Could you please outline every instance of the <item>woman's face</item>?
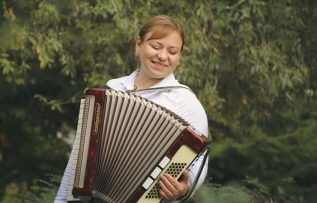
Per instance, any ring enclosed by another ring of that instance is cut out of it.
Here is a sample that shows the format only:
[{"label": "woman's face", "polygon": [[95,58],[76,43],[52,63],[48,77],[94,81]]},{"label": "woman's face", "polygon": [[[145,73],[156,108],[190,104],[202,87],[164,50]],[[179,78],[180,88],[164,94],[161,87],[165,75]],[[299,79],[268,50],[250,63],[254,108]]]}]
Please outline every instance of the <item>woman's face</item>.
[{"label": "woman's face", "polygon": [[182,39],[177,31],[172,31],[163,37],[158,39],[149,39],[152,34],[152,31],[146,34],[143,41],[139,38],[137,39],[136,46],[136,52],[138,53],[140,60],[140,72],[139,74],[148,79],[163,79],[174,71],[179,62],[181,55]]}]

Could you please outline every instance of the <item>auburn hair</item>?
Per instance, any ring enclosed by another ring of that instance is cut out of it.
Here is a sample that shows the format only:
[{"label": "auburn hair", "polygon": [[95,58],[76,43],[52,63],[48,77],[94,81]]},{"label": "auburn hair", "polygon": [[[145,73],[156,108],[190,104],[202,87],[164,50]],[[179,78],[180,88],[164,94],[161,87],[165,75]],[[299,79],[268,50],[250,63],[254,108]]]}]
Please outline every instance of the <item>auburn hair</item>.
[{"label": "auburn hair", "polygon": [[183,47],[185,42],[185,38],[183,29],[181,25],[177,21],[170,17],[165,15],[159,15],[151,18],[146,21],[141,29],[139,33],[139,36],[142,42],[143,42],[147,33],[152,32],[151,37],[150,35],[148,39],[158,39],[164,37],[170,33],[170,32],[175,31],[179,34],[182,40],[182,45],[181,50],[183,50]]}]

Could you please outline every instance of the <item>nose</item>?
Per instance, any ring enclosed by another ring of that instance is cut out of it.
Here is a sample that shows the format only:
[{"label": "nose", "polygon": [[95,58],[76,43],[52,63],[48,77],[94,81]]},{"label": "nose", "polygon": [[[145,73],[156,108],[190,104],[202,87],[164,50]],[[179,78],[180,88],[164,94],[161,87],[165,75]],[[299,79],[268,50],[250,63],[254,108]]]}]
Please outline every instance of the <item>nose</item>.
[{"label": "nose", "polygon": [[160,50],[157,54],[158,59],[161,61],[163,61],[167,59],[167,55],[166,51],[162,49],[163,50]]}]

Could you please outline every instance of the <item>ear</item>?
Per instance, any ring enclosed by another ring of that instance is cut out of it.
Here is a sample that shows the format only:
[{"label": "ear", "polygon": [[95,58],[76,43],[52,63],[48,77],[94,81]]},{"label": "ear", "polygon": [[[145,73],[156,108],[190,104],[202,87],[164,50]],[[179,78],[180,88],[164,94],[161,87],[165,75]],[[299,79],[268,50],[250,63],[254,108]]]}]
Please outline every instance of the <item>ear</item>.
[{"label": "ear", "polygon": [[136,40],[135,50],[135,54],[138,55],[139,53],[140,46],[142,45],[142,41],[139,35]]}]

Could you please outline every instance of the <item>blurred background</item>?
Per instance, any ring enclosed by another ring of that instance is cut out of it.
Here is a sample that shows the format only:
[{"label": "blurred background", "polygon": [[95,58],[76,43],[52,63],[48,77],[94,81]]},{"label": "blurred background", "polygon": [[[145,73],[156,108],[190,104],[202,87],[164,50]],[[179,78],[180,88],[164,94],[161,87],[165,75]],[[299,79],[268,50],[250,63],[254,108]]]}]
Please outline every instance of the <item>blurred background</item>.
[{"label": "blurred background", "polygon": [[135,40],[139,30],[145,19],[158,14],[170,15],[183,24],[186,40],[181,63],[176,72],[177,79],[192,88],[199,98],[207,112],[209,124],[209,136],[212,141],[210,154],[208,178],[203,186],[188,202],[196,203],[295,202],[316,202],[317,186],[317,67],[317,3],[313,0],[286,0],[282,1],[266,0],[189,0],[185,1],[139,0],[134,1],[124,0],[0,0],[0,192],[0,201],[6,203],[39,202],[53,202],[59,183],[67,162],[74,136],[79,108],[79,101],[86,87],[103,87],[109,79],[129,74],[138,67],[134,54]]}]

